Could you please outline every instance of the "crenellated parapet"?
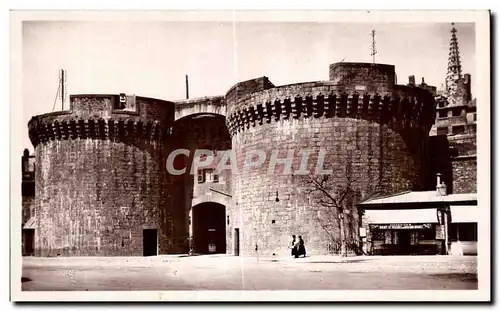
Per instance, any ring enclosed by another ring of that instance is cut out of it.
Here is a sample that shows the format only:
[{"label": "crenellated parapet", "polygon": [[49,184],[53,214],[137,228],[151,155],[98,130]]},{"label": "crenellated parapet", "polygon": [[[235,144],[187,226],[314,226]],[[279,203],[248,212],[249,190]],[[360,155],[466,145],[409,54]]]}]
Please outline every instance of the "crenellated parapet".
[{"label": "crenellated parapet", "polygon": [[252,93],[228,102],[228,115],[227,124],[231,135],[262,124],[285,120],[307,118],[334,118],[332,117],[362,119],[388,125],[394,128],[401,129],[422,128],[426,129],[431,127],[434,119],[435,104],[432,94],[424,90],[395,85],[390,92],[374,93],[352,91],[328,82],[312,82],[308,83],[279,87]]},{"label": "crenellated parapet", "polygon": [[84,119],[62,120],[53,120],[45,119],[36,120],[32,119],[29,124],[29,135],[32,142],[35,147],[39,144],[52,140],[87,139],[86,138],[116,141],[121,141],[133,139],[142,139],[152,141],[161,141],[169,134],[169,130],[156,121],[145,122],[134,120],[125,120],[127,119],[118,120],[110,119],[106,120],[102,119]]},{"label": "crenellated parapet", "polygon": [[96,139],[116,141],[129,141],[135,139],[157,142],[163,141],[170,133],[174,118],[174,103],[152,99],[127,96],[120,102],[120,95],[76,95],[71,97],[70,111],[62,111],[35,116],[28,122],[29,136],[34,146],[52,140],[85,139]]}]

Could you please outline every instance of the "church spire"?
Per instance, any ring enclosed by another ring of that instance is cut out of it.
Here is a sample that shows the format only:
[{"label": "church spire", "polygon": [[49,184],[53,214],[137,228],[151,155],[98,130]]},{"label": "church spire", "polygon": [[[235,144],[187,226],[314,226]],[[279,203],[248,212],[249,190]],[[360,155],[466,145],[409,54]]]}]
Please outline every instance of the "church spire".
[{"label": "church spire", "polygon": [[457,30],[452,22],[451,36],[448,63],[446,79],[445,83],[446,85],[446,90],[449,95],[453,95],[456,91],[458,80],[462,78],[461,66],[460,59],[458,43],[456,34]]}]

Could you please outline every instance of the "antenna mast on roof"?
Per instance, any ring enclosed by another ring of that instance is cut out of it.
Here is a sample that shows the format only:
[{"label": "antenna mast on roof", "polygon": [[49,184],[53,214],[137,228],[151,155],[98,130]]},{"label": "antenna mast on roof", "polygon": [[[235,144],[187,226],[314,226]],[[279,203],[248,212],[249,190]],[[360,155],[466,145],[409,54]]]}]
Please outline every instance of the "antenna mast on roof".
[{"label": "antenna mast on roof", "polygon": [[371,35],[372,39],[371,50],[371,55],[373,58],[373,63],[375,63],[375,54],[377,54],[376,46],[375,35],[375,30],[372,30]]},{"label": "antenna mast on roof", "polygon": [[64,69],[60,69],[59,74],[59,84],[61,95],[61,110],[64,110],[64,106],[66,98],[67,92],[66,85],[67,79],[67,75],[65,70]]},{"label": "antenna mast on roof", "polygon": [[65,70],[60,68],[59,73],[59,77],[58,86],[54,102],[52,111],[56,110],[55,109],[56,103],[59,97],[59,94],[61,97],[61,109],[64,110],[64,105],[66,100],[67,92],[66,84],[67,80],[67,74]]}]

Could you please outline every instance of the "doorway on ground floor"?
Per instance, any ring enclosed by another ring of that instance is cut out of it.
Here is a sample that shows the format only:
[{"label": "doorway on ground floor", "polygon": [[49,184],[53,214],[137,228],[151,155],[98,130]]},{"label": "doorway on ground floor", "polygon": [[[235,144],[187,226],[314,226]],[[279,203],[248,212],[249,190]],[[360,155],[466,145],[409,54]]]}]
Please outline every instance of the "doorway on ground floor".
[{"label": "doorway on ground floor", "polygon": [[194,252],[200,254],[205,254],[226,253],[226,239],[225,206],[221,204],[213,202],[207,202],[196,205],[192,209],[193,227],[193,231]]},{"label": "doorway on ground floor", "polygon": [[398,252],[403,255],[407,255],[411,254],[411,244],[412,246],[411,239],[411,232],[408,230],[399,230],[401,231],[396,231],[398,243],[397,242],[397,247],[399,248]]},{"label": "doorway on ground floor", "polygon": [[25,256],[30,256],[34,255],[34,251],[35,245],[34,246],[35,238],[35,229],[22,229],[23,254]]},{"label": "doorway on ground floor", "polygon": [[144,229],[143,232],[143,255],[146,256],[156,256],[157,254],[157,246],[158,242],[157,237],[157,229]]},{"label": "doorway on ground floor", "polygon": [[240,250],[240,235],[239,228],[235,228],[234,237],[234,254],[235,256],[239,256]]}]

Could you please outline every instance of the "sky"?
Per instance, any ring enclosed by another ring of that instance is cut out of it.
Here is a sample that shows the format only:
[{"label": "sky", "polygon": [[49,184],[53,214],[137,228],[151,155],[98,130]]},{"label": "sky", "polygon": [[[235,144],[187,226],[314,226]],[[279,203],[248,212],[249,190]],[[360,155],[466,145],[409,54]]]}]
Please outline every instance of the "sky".
[{"label": "sky", "polygon": [[[352,23],[274,22],[190,22],[170,21],[136,22],[122,21],[82,22],[31,21],[23,22],[22,37],[22,64],[23,146],[33,152],[33,147],[28,137],[27,123],[32,116],[62,109],[60,102],[54,103],[58,87],[59,68],[67,71],[67,90],[69,94],[113,94],[124,93],[167,100],[177,100],[185,98],[185,75],[189,75],[189,88],[190,98],[225,94],[228,89],[239,81],[266,76],[277,86],[299,82],[328,80],[329,64],[342,61],[349,62],[372,62],[371,49],[371,31],[376,30],[376,62],[395,65],[398,84],[408,84],[408,75],[414,75],[418,84],[424,76],[426,83],[439,87],[444,82],[448,58],[451,23],[375,24]],[[475,31],[473,22],[456,24],[463,73],[472,73],[472,90],[474,97],[475,55]]]}]

